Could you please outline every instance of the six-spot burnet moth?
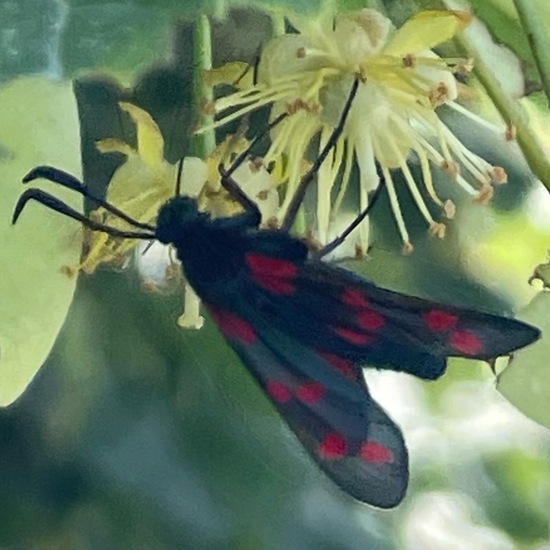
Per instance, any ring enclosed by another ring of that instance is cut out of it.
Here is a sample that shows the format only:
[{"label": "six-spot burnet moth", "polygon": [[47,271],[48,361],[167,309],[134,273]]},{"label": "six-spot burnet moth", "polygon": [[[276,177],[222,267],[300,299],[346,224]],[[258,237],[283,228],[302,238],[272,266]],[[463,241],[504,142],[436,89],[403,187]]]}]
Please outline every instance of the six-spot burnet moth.
[{"label": "six-spot burnet moth", "polygon": [[154,240],[175,246],[187,279],[205,305],[218,328],[318,465],[346,492],[361,501],[383,508],[395,507],[403,499],[408,483],[408,455],[401,431],[371,396],[362,375],[362,366],[401,371],[432,381],[444,373],[448,356],[490,360],[530,344],[539,337],[539,330],[519,321],[482,312],[445,305],[383,289],[349,271],[323,263],[322,258],[340,244],[368,213],[366,209],[336,240],[312,255],[304,243],[288,233],[306,189],[341,133],[358,86],[355,80],[337,127],[298,188],[280,229],[260,229],[260,210],[231,177],[250,152],[250,148],[241,154],[227,171],[220,167],[222,185],[244,211],[234,217],[214,219],[199,210],[195,199],[177,194],[159,210],[156,226],[134,220],[109,203],[93,196],[84,184],[64,172],[48,166],[37,167],[24,178],[25,183],[41,177],[77,191],[136,229],[122,230],[95,221],[74,210],[47,192],[33,188],[23,192],[12,215],[14,224],[30,199],[79,221],[92,230],[103,231],[115,237]]}]

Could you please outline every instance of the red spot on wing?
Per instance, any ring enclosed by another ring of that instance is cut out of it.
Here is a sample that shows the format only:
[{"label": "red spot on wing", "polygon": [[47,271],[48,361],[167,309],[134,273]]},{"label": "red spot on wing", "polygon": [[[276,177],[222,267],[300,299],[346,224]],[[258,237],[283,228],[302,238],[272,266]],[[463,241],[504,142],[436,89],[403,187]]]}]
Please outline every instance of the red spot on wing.
[{"label": "red spot on wing", "polygon": [[434,332],[439,332],[446,331],[454,327],[458,320],[458,316],[452,314],[441,310],[432,310],[424,314],[425,321],[429,329]]},{"label": "red spot on wing", "polygon": [[275,401],[279,403],[284,403],[289,401],[292,397],[292,393],[290,389],[282,383],[274,381],[267,383],[266,390],[269,396]]},{"label": "red spot on wing", "polygon": [[311,382],[303,385],[297,390],[296,396],[302,401],[309,404],[313,404],[317,402],[325,396],[326,390],[325,386],[320,383],[316,382]]},{"label": "red spot on wing", "polygon": [[251,252],[245,255],[245,261],[251,272],[252,277],[256,283],[272,293],[276,294],[285,295],[293,293],[296,289],[292,281],[297,274],[298,269],[296,265],[291,262]]},{"label": "red spot on wing", "polygon": [[273,293],[273,294],[284,295],[292,294],[296,289],[295,286],[286,280],[270,275],[262,275],[261,277],[255,276],[254,277],[255,282],[267,290]]},{"label": "red spot on wing", "polygon": [[246,254],[245,260],[247,264],[254,273],[270,273],[275,274],[281,277],[293,278],[297,273],[297,268],[295,264],[289,261],[275,258],[251,252]]},{"label": "red spot on wing", "polygon": [[384,317],[376,312],[372,311],[366,311],[358,314],[357,319],[358,324],[363,328],[367,330],[373,331],[377,331],[384,326],[385,322]]},{"label": "red spot on wing", "polygon": [[347,305],[358,308],[365,307],[369,306],[369,302],[365,295],[361,291],[354,289],[346,288],[343,292],[341,298],[342,302]]},{"label": "red spot on wing", "polygon": [[257,336],[255,330],[247,321],[236,315],[226,310],[220,310],[209,307],[209,310],[223,336],[230,340],[237,340],[245,344],[251,344],[256,340]]},{"label": "red spot on wing", "polygon": [[394,460],[394,453],[387,447],[374,441],[366,441],[361,445],[360,456],[364,461],[372,463],[392,463]]},{"label": "red spot on wing", "polygon": [[353,367],[353,363],[341,357],[331,353],[327,352],[320,352],[321,356],[336,369],[345,377],[351,379],[357,379],[357,372]]},{"label": "red spot on wing", "polygon": [[320,444],[319,452],[321,457],[325,459],[338,459],[346,456],[348,449],[348,444],[344,437],[337,433],[329,433]]},{"label": "red spot on wing", "polygon": [[370,334],[366,333],[359,332],[349,329],[342,327],[332,327],[333,331],[342,338],[350,343],[355,345],[362,346],[371,344],[374,340],[374,336]]},{"label": "red spot on wing", "polygon": [[452,333],[449,342],[452,348],[465,355],[475,356],[483,349],[483,345],[480,339],[475,334],[470,331],[464,330],[459,330]]}]

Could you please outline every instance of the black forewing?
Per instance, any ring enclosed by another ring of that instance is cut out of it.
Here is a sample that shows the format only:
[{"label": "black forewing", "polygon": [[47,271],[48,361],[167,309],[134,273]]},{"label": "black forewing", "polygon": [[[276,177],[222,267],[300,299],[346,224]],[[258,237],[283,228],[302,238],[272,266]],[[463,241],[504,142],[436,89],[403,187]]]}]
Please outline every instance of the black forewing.
[{"label": "black forewing", "polygon": [[[256,260],[248,263],[241,276],[247,283],[247,297],[269,317],[273,325],[310,347],[332,353],[353,363],[404,371],[426,379],[436,378],[444,372],[447,357],[455,356],[486,360],[505,355],[534,341],[541,335],[538,329],[516,320],[486,313],[442,304],[383,289],[345,269],[337,268],[321,262],[288,260],[296,266],[296,272],[291,277],[283,264],[277,264],[289,248],[284,246],[284,236],[280,237],[280,243],[275,243],[260,231],[250,237],[246,257]],[[266,260],[258,263],[258,258]]]},{"label": "black forewing", "polygon": [[359,500],[383,508],[395,507],[402,500],[408,484],[408,456],[401,432],[379,405],[373,401],[362,378],[347,378],[325,357],[303,345],[297,340],[274,328],[268,319],[258,309],[241,304],[238,315],[233,312],[216,309],[209,305],[212,316],[230,344],[270,398],[287,423],[317,463],[343,490]]},{"label": "black forewing", "polygon": [[407,452],[400,430],[371,397],[361,375],[361,364],[404,371],[423,378],[436,378],[444,372],[447,356],[487,359],[506,354],[535,340],[539,335],[538,329],[512,319],[445,305],[385,290],[350,272],[319,262],[308,261],[306,246],[284,233],[276,231],[258,231],[240,235],[223,248],[230,275],[203,283],[198,276],[193,282],[196,290],[208,306],[222,333],[263,388],[292,429],[317,462],[340,487],[360,500],[382,507],[394,507],[403,498],[408,480]]}]

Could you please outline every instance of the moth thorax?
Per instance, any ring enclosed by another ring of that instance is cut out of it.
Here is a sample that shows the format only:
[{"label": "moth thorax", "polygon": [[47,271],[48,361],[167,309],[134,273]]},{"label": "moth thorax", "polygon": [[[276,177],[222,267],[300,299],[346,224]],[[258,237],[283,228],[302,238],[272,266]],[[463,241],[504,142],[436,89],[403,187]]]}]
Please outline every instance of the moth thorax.
[{"label": "moth thorax", "polygon": [[207,221],[208,215],[199,211],[196,200],[190,197],[182,196],[175,196],[169,200],[160,208],[157,220],[156,236],[159,241],[165,244],[174,243],[181,240],[182,236],[192,231]]}]

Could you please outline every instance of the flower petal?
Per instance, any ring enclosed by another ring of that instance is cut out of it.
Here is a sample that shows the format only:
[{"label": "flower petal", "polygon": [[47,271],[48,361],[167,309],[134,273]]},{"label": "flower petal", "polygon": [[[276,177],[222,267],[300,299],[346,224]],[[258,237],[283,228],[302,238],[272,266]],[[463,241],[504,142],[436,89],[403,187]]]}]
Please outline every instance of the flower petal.
[{"label": "flower petal", "polygon": [[160,164],[164,161],[164,140],[158,126],[152,118],[147,112],[133,104],[125,102],[118,103],[122,109],[128,113],[136,125],[137,135],[137,148],[140,155],[147,164],[154,167]]},{"label": "flower petal", "polygon": [[102,153],[120,153],[126,156],[129,156],[136,153],[136,152],[131,146],[119,139],[113,138],[107,138],[96,141],[96,148]]},{"label": "flower petal", "polygon": [[247,63],[237,61],[235,62],[229,62],[218,68],[214,68],[204,71],[203,78],[205,86],[213,87],[224,84],[236,86],[239,89],[247,89],[253,86],[253,71]]},{"label": "flower petal", "polygon": [[417,53],[434,47],[450,39],[469,24],[472,20],[472,15],[464,11],[432,10],[434,11],[421,11],[411,18],[397,31],[383,50],[385,54],[400,56]]}]

